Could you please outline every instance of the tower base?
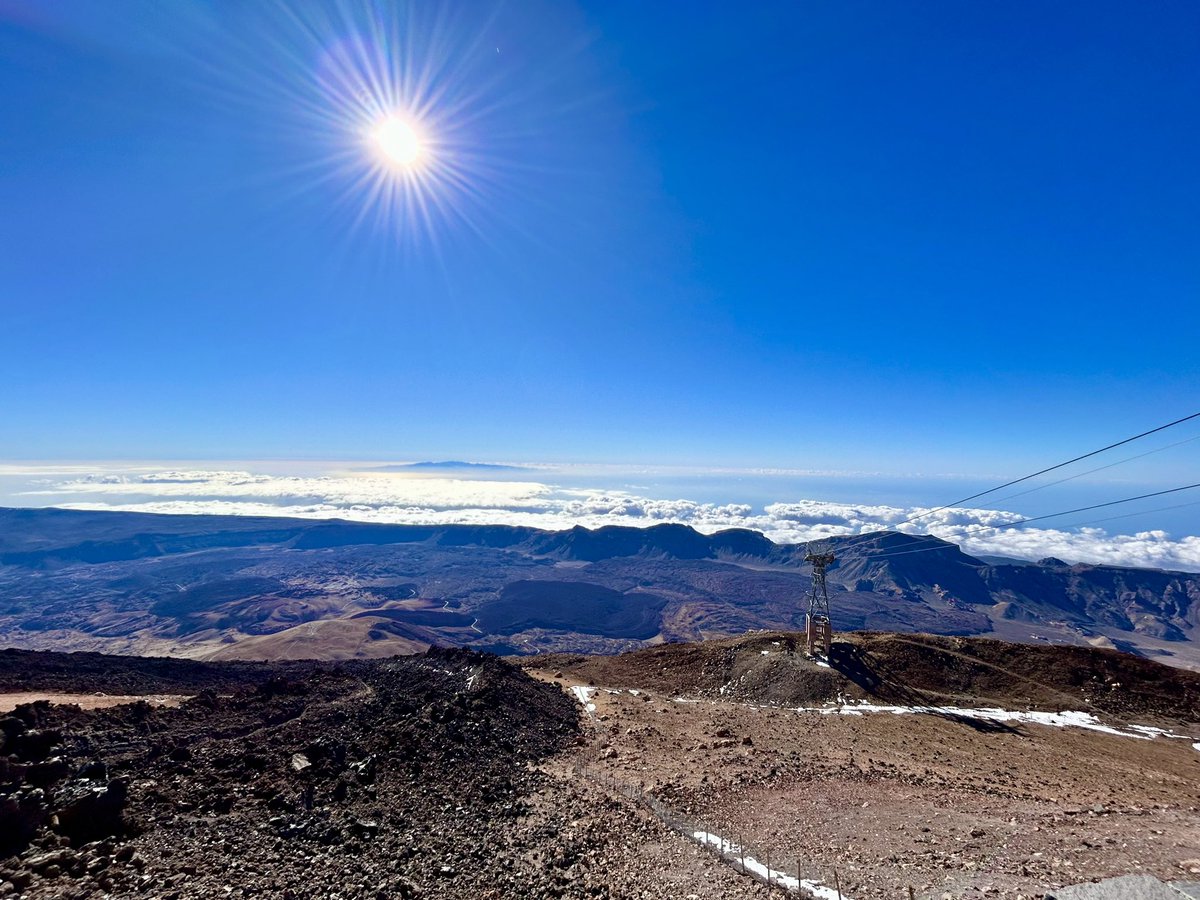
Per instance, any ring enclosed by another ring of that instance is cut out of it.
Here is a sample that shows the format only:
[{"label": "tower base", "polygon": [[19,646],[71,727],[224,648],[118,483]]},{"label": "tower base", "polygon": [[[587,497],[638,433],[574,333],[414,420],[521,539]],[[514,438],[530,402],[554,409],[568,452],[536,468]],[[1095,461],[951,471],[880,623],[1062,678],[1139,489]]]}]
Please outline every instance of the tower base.
[{"label": "tower base", "polygon": [[806,638],[807,650],[810,655],[822,654],[828,658],[831,648],[832,633],[831,622],[828,616],[819,614],[806,614]]}]

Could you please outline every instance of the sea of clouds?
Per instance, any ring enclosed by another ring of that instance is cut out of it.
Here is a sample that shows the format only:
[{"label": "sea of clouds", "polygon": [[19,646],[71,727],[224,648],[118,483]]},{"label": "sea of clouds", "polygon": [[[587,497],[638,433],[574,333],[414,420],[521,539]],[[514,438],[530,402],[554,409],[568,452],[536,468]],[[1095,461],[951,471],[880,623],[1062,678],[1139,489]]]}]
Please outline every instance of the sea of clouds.
[{"label": "sea of clouds", "polygon": [[[1027,526],[1000,530],[995,527],[1020,520],[1020,513],[992,509],[911,507],[800,500],[761,505],[650,498],[630,491],[554,484],[553,471],[527,473],[552,476],[543,480],[357,471],[292,475],[218,469],[168,468],[82,469],[23,471],[29,477],[18,492],[9,491],[7,501],[18,505],[178,514],[206,514],[339,518],[367,522],[421,524],[508,524],[550,529],[612,525],[643,526],[669,522],[685,524],[706,533],[734,527],[759,530],[774,541],[794,543],[835,535],[851,535],[886,529],[937,536],[961,545],[966,552],[1032,559],[1054,556],[1065,560],[1200,571],[1200,535],[1174,537],[1160,530],[1113,534],[1098,526],[1062,529]],[[905,521],[919,513],[930,513],[912,524]]]}]

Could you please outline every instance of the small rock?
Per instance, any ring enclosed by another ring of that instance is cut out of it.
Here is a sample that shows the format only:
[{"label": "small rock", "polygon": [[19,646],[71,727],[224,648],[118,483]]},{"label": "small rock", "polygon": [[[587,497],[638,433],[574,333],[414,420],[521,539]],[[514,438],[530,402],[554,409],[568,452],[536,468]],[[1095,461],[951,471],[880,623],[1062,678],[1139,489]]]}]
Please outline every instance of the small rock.
[{"label": "small rock", "polygon": [[61,872],[62,867],[67,866],[74,856],[70,850],[58,850],[30,857],[26,862],[27,867],[39,872],[47,873],[52,869]]},{"label": "small rock", "polygon": [[91,859],[87,864],[86,868],[89,873],[94,874],[107,868],[110,862],[109,858],[104,856],[98,856]]}]

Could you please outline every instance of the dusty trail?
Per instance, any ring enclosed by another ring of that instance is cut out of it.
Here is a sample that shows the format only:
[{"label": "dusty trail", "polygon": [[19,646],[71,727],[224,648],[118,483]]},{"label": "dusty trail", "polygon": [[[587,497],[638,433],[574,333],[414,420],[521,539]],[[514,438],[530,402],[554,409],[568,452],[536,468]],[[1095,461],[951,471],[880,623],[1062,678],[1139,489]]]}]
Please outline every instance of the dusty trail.
[{"label": "dusty trail", "polygon": [[19,692],[0,692],[0,714],[11,712],[20,705],[43,701],[56,705],[71,705],[78,706],[82,709],[98,709],[137,702],[145,702],[155,706],[166,707],[176,707],[189,698],[187,694],[138,694],[114,695],[99,693],[77,693],[46,691],[21,691]]}]

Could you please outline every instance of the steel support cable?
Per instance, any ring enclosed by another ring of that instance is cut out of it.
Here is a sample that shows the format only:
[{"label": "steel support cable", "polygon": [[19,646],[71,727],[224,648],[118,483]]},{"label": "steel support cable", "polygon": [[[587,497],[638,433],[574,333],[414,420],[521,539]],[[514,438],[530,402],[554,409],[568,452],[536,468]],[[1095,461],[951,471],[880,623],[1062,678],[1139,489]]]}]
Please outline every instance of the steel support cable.
[{"label": "steel support cable", "polygon": [[1200,418],[1200,411],[1176,420],[1071,459],[1008,482],[993,488],[980,492],[912,517],[901,524],[907,524],[915,520],[1006,488],[1105,452],[1194,419]]},{"label": "steel support cable", "polygon": [[1189,438],[1132,456],[1070,476],[996,499],[990,502],[999,503],[1071,481],[1081,477],[1111,468],[1188,443],[1200,440],[1200,434]]},{"label": "steel support cable", "polygon": [[1191,502],[1162,507],[1105,517],[1098,519],[1093,519],[1082,522],[1074,523],[1064,527],[1081,527],[1121,519],[1129,518],[1152,513],[1159,512],[1170,511],[1200,505],[1200,501],[1191,501]]},{"label": "steel support cable", "polygon": [[1200,482],[1188,485],[1140,495],[1134,497],[1111,501],[1061,512],[1028,518],[998,526],[984,526],[998,530],[1015,527],[1028,523],[1075,513],[1088,511],[1143,499],[1175,493],[1191,489],[1200,488]]},{"label": "steel support cable", "polygon": [[[1112,501],[1046,515],[1028,518],[1001,525],[973,525],[978,531],[963,536],[963,540],[980,536],[979,531],[997,531],[1033,522],[1112,506],[1143,499],[1181,492],[1186,490],[1200,488],[1200,483],[1189,485]],[[912,548],[887,552],[867,557],[865,561],[869,562],[914,553],[945,549],[947,544],[954,548],[959,546],[953,542],[932,535],[918,539],[917,543],[928,542],[938,542],[935,546]],[[1078,527],[1099,522],[1152,512],[1180,508],[1195,505],[1193,502],[1154,510],[1145,510],[1134,513],[1077,523],[1068,527]]]},{"label": "steel support cable", "polygon": [[[914,539],[913,543],[917,545],[928,543],[935,545],[911,550],[913,544],[906,545],[910,549],[896,550],[888,550],[869,556],[868,561],[872,561],[917,552],[925,552],[940,549],[946,549],[945,545],[958,546],[954,541],[931,534],[922,535],[911,535],[901,532],[885,532],[884,533],[900,534]],[[848,543],[834,547],[836,554],[848,550],[857,550],[862,547],[863,540],[871,539],[872,535],[846,536],[850,542],[860,537],[864,539],[854,543]],[[998,527],[972,523],[966,527],[985,531]],[[975,536],[975,532],[964,536],[964,539]]]},{"label": "steel support cable", "polygon": [[[887,528],[891,531],[920,519],[1006,488],[1032,479],[1039,476],[1065,467],[1170,428],[1188,421],[1200,418],[1200,411],[1173,421],[1062,462],[991,488],[912,516]],[[850,543],[845,549],[855,545]],[[1140,458],[1136,456],[1129,459]]]}]

